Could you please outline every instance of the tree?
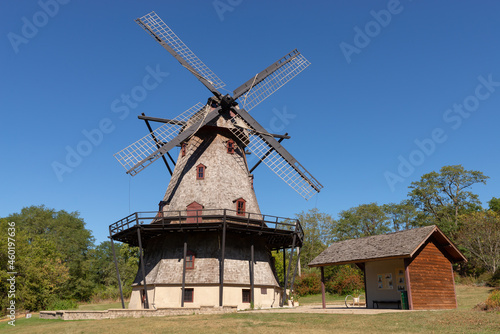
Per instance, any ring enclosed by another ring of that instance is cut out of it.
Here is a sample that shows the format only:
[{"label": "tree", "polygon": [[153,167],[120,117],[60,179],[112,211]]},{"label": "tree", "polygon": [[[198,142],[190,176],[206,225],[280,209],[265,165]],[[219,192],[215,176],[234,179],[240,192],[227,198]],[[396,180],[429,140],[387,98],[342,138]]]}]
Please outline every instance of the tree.
[{"label": "tree", "polygon": [[92,296],[95,286],[90,276],[89,270],[89,258],[88,254],[94,244],[94,239],[90,231],[86,229],[84,220],[80,217],[78,212],[69,213],[63,210],[57,211],[43,206],[32,206],[23,208],[20,213],[13,214],[6,218],[9,221],[15,222],[18,231],[22,231],[28,241],[42,239],[54,246],[56,251],[59,255],[62,262],[69,270],[69,278],[60,284],[59,290],[62,298],[67,299],[87,300]]},{"label": "tree", "polygon": [[[63,285],[69,278],[69,271],[54,243],[44,238],[39,235],[29,236],[18,223],[12,220],[4,219],[0,219],[0,231],[6,233],[10,223],[14,223],[15,235],[13,238],[15,241],[12,247],[15,251],[15,259],[9,264],[7,256],[7,252],[0,252],[0,308],[5,311],[9,301],[8,297],[9,285],[7,279],[13,275],[8,272],[16,272],[15,279],[15,294],[16,308],[20,310],[25,309],[36,311],[47,307],[51,301],[60,299]],[[8,238],[0,238],[0,249],[4,250],[8,250]]]},{"label": "tree", "polygon": [[494,197],[488,202],[489,205],[489,209],[498,213],[500,213],[500,198],[496,198]]},{"label": "tree", "polygon": [[424,225],[420,219],[417,211],[414,205],[408,200],[404,200],[400,203],[391,203],[382,205],[382,209],[392,224],[391,230],[396,231],[405,230],[417,227]]},{"label": "tree", "polygon": [[490,210],[486,211],[474,212],[460,216],[461,226],[457,239],[460,244],[465,247],[470,255],[470,261],[479,266],[484,268],[491,273],[495,273],[500,268],[500,214]]},{"label": "tree", "polygon": [[431,223],[437,224],[444,232],[453,236],[458,229],[458,219],[459,215],[468,212],[476,211],[480,209],[480,203],[477,195],[468,190],[472,186],[479,183],[486,184],[486,180],[489,178],[479,171],[465,170],[461,165],[443,166],[439,173],[433,172],[425,174],[421,177],[420,181],[412,182],[409,187],[411,190],[408,195],[413,205],[419,209]]},{"label": "tree", "polygon": [[382,208],[375,203],[368,204],[364,204],[339,212],[339,218],[332,232],[335,241],[357,238],[385,233],[391,231],[388,217]]},{"label": "tree", "polygon": [[[90,263],[89,270],[93,276],[93,281],[97,284],[96,291],[97,295],[95,297],[99,299],[118,298],[118,283],[111,245],[111,241],[104,241],[93,249],[90,253]],[[135,278],[137,272],[139,260],[138,259],[138,247],[131,247],[126,244],[119,243],[115,243],[115,250],[118,267],[120,274],[121,284],[123,288],[125,297],[128,297],[131,291],[131,285]]]},{"label": "tree", "polygon": [[331,216],[325,213],[321,213],[317,208],[315,208],[308,211],[307,213],[303,212],[296,214],[296,217],[300,222],[304,231],[304,240],[300,255],[301,265],[304,269],[308,269],[307,264],[310,262],[326,248],[330,238],[330,232],[333,224],[333,220]]}]

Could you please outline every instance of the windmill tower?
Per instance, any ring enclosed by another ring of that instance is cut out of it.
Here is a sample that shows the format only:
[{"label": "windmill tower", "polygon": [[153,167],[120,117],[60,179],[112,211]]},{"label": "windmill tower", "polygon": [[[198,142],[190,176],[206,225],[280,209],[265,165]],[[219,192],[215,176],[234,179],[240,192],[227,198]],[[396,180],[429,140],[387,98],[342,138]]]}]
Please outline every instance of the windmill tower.
[{"label": "windmill tower", "polygon": [[[225,85],[175,34],[155,13],[151,12],[135,21],[154,38],[212,93],[206,104],[198,103],[174,119],[166,119],[138,116],[147,122],[150,133],[114,155],[131,176],[135,175],[159,158],[163,159],[171,174],[171,179],[158,211],[135,213],[109,226],[111,240],[116,240],[140,247],[140,267],[134,284],[129,308],[201,306],[210,305],[218,306],[235,305],[239,308],[247,308],[251,305],[269,307],[281,306],[285,300],[293,250],[302,245],[303,233],[300,222],[294,219],[276,217],[261,213],[254,191],[252,169],[248,168],[247,154],[253,154],[307,200],[323,187],[280,143],[289,136],[268,133],[248,112],[308,66],[309,62],[296,50],[286,55],[229,94],[223,95],[218,91]],[[285,249],[292,249],[282,287],[278,281],[271,250],[282,250],[285,262]],[[175,147],[181,147],[173,173],[165,157],[174,162],[169,152]],[[165,123],[153,131],[148,121]]]}]

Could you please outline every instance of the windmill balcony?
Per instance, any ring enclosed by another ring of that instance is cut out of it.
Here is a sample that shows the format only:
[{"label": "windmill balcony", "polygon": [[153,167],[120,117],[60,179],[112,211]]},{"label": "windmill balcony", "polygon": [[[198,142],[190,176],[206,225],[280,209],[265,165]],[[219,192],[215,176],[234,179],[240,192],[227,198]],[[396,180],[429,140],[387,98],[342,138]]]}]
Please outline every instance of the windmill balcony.
[{"label": "windmill balcony", "polygon": [[303,242],[304,234],[302,227],[298,219],[286,218],[247,212],[243,215],[235,210],[225,209],[205,209],[201,210],[159,211],[141,212],[136,212],[114,223],[109,226],[110,237],[114,240],[126,243],[138,247],[137,230],[139,228],[147,249],[147,240],[169,233],[199,232],[208,231],[219,231],[226,230],[249,235],[259,235],[265,238],[271,250],[280,249],[286,246],[291,247],[293,243],[293,236],[296,235],[295,247],[301,247]]}]

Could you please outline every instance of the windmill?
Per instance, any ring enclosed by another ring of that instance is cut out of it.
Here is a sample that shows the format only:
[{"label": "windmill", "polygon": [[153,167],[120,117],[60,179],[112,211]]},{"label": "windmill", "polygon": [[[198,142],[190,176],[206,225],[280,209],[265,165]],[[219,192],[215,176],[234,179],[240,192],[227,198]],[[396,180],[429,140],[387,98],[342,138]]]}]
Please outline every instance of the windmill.
[{"label": "windmill", "polygon": [[[279,143],[290,136],[270,133],[251,116],[248,112],[311,64],[295,49],[228,94],[223,95],[220,91],[225,85],[176,35],[154,11],[135,21],[211,92],[206,104],[198,103],[173,119],[154,118],[143,115],[138,118],[145,120],[150,130],[149,134],[115,154],[116,158],[131,176],[135,175],[162,157],[171,174],[169,185],[156,213],[136,213],[109,226],[111,240],[118,240],[140,247],[141,267],[135,280],[130,304],[130,308],[167,307],[176,307],[189,303],[193,305],[208,305],[215,299],[219,305],[235,304],[242,309],[249,302],[257,302],[263,306],[277,306],[277,300],[284,304],[293,250],[301,246],[303,234],[300,222],[291,219],[268,216],[261,213],[254,192],[252,171],[262,162],[307,200],[322,189],[322,185]],[[285,249],[291,249],[288,270],[284,275],[284,290],[280,287],[270,250],[281,250],[286,264]],[[249,169],[246,156],[249,152],[259,159],[255,167]],[[170,153],[176,146],[181,148],[176,163]],[[149,121],[165,123],[153,131],[149,125]],[[169,157],[175,167],[173,173],[164,155]],[[256,292],[255,286],[260,287],[260,293]]]}]

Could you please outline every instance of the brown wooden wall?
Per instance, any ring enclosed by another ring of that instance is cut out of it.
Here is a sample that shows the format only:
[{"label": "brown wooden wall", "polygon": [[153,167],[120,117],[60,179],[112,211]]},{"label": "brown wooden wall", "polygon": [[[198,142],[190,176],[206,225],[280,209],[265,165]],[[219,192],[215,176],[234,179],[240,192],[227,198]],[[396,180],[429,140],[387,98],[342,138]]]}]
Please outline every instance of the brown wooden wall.
[{"label": "brown wooden wall", "polygon": [[418,252],[413,261],[409,264],[408,268],[410,281],[411,297],[413,309],[452,309],[456,308],[456,299],[454,281],[451,263],[436,246],[432,241],[424,245],[420,252]]}]

